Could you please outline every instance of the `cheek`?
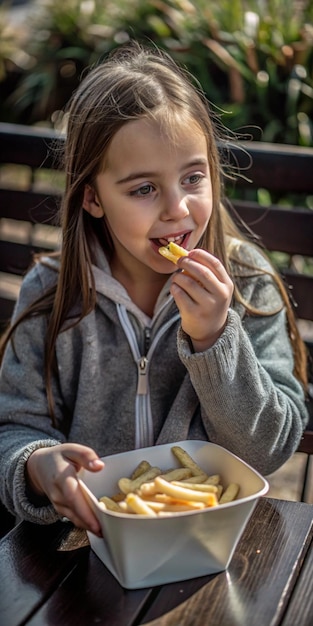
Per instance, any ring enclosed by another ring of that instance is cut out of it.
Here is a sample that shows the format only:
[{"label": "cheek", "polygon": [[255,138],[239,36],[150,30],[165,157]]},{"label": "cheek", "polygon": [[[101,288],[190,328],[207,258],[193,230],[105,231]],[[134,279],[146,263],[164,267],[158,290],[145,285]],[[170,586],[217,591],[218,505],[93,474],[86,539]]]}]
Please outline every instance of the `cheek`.
[{"label": "cheek", "polygon": [[144,220],[140,217],[130,212],[122,211],[124,212],[117,212],[113,214],[108,214],[105,216],[107,227],[111,234],[121,242],[125,244],[134,241],[138,241],[138,240],[146,230]]},{"label": "cheek", "polygon": [[201,199],[194,207],[194,218],[196,222],[197,222],[199,226],[206,225],[209,221],[211,217],[212,213],[212,202],[211,197],[206,196],[206,197]]}]

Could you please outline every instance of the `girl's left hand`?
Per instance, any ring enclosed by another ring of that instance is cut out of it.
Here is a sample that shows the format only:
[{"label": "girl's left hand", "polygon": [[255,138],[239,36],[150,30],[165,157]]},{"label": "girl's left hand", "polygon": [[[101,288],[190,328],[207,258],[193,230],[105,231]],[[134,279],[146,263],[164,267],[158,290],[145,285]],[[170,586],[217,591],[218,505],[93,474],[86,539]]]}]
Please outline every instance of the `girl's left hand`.
[{"label": "girl's left hand", "polygon": [[183,271],[174,273],[172,277],[171,293],[180,311],[182,328],[190,336],[195,352],[204,351],[213,345],[221,334],[225,326],[234,288],[232,281],[221,262],[211,254],[204,250],[196,249],[190,251],[188,257],[181,257],[178,262],[178,267]]},{"label": "girl's left hand", "polygon": [[98,520],[86,501],[77,479],[77,473],[82,467],[96,473],[103,468],[104,464],[93,449],[84,445],[68,442],[49,447],[45,447],[34,450],[27,460],[26,469],[26,478],[30,488],[39,495],[46,495],[60,516],[68,518],[76,526],[88,530],[101,537],[101,529]]}]

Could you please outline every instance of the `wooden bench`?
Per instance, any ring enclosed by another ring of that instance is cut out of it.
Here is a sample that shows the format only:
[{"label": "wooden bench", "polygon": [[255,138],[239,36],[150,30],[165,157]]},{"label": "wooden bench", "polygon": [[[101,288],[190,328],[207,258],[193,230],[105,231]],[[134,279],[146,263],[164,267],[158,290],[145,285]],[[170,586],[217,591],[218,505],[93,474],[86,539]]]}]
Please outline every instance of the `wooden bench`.
[{"label": "wooden bench", "polygon": [[[234,160],[244,176],[236,181],[236,197],[232,201],[234,209],[231,213],[239,225],[241,219],[256,233],[267,251],[282,254],[285,259],[281,272],[290,291],[299,323],[300,330],[307,346],[310,390],[308,405],[310,421],[298,450],[312,456],[313,452],[313,208],[305,207],[305,198],[311,195],[313,205],[313,149],[262,143],[245,144],[245,151],[240,147],[234,151]],[[264,189],[280,199],[289,194],[299,203],[287,208],[283,203],[261,206],[257,199]]]},{"label": "wooden bench", "polygon": [[[311,194],[313,204],[313,149],[254,142],[248,142],[242,147],[232,147],[232,158],[244,176],[239,178],[233,192],[230,188],[231,199],[238,219],[242,218],[261,239],[266,249],[284,255],[286,266],[282,271],[293,295],[300,328],[309,328],[303,332],[310,356],[310,373],[311,391],[313,387],[312,361],[313,357],[313,274],[306,273],[303,268],[307,259],[313,260],[313,210],[305,207],[305,198]],[[57,212],[63,181],[62,173],[58,172],[54,147],[57,135],[51,130],[0,123],[0,326],[4,327],[10,317],[18,292],[21,279],[30,263],[34,252],[53,249],[58,244]],[[313,391],[309,408],[311,417],[309,426],[303,437],[298,451],[313,455]],[[277,202],[285,194],[296,194],[295,205],[290,209]],[[262,206],[259,201],[270,192],[275,199],[269,206]]]},{"label": "wooden bench", "polygon": [[[242,220],[256,233],[267,251],[282,254],[285,260],[281,272],[290,290],[301,333],[305,341],[308,353],[309,396],[308,400],[309,422],[298,449],[307,455],[304,472],[301,500],[305,500],[311,488],[309,483],[313,468],[313,252],[313,208],[305,207],[305,199],[311,195],[313,205],[313,149],[265,143],[249,143],[233,151],[233,163],[238,165],[243,176],[237,179],[232,204],[234,208],[232,215],[240,226]],[[276,201],[264,206],[260,205],[259,196],[265,195],[269,191]],[[294,199],[294,204],[290,207],[284,206],[286,195]]]}]

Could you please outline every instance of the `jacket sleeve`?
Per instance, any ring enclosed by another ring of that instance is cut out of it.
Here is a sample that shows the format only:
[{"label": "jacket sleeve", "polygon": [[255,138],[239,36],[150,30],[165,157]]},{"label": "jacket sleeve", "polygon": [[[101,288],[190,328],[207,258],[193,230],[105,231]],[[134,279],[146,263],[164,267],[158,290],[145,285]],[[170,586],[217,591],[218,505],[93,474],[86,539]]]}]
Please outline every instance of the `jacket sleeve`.
[{"label": "jacket sleeve", "polygon": [[[66,440],[61,431],[53,427],[48,410],[44,376],[44,359],[43,350],[46,325],[45,317],[29,318],[19,325],[14,335],[14,341],[8,344],[0,372],[0,497],[5,506],[19,518],[38,523],[51,523],[60,518],[50,503],[43,506],[34,503],[29,495],[25,478],[25,464],[31,453],[37,448],[55,445]],[[32,299],[42,293],[42,285],[36,268],[24,280],[14,316],[18,315]],[[59,410],[60,401],[58,399],[55,407]]]},{"label": "jacket sleeve", "polygon": [[280,311],[269,315],[242,315],[234,309],[229,310],[227,324],[221,336],[211,348],[202,353],[192,353],[188,338],[180,328],[178,339],[179,355],[189,372],[192,383],[200,402],[203,424],[209,439],[225,447],[243,459],[265,475],[275,471],[296,451],[308,418],[303,388],[293,374],[293,354],[287,330],[286,317],[276,286],[270,276],[262,275],[248,281],[243,295],[255,306],[268,311],[280,305]]}]

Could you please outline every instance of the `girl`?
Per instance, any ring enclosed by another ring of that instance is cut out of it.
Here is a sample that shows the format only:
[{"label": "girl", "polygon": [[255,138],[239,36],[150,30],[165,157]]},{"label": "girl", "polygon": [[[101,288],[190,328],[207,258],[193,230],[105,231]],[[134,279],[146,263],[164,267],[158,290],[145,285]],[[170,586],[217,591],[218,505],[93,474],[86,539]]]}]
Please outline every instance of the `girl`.
[{"label": "girl", "polygon": [[[61,207],[62,249],[59,256],[42,257],[24,279],[12,325],[4,339],[1,378],[0,496],[8,509],[21,519],[49,524],[66,515],[75,525],[100,533],[98,523],[84,501],[75,475],[81,466],[95,472],[104,466],[99,457],[131,449],[191,438],[209,440],[227,448],[267,475],[286,461],[297,449],[307,418],[304,395],[306,363],[285,289],[263,254],[237,231],[221,200],[221,172],[216,133],[204,95],[164,52],[134,44],[117,51],[84,78],[70,105],[65,153],[66,187]],[[176,266],[159,254],[159,248],[172,240],[190,252]]]}]

